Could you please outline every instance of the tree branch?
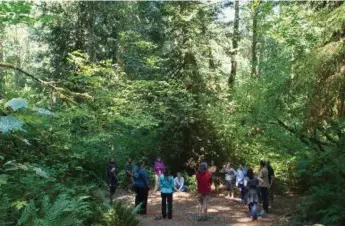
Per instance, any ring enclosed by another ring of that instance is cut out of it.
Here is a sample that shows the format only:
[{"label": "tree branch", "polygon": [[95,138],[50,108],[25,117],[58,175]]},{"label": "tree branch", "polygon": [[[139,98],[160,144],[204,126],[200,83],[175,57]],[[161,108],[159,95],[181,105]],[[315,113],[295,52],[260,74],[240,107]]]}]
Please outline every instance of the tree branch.
[{"label": "tree branch", "polygon": [[39,78],[38,78],[31,74],[19,68],[14,65],[2,62],[0,62],[0,67],[14,70],[18,71],[27,76],[38,82],[44,86],[48,87],[60,94],[60,97],[74,103],[76,102],[70,98],[69,98],[65,95],[68,95],[74,97],[80,97],[89,99],[93,99],[94,98],[87,93],[81,93],[73,92],[68,89],[60,87],[53,85],[56,82],[51,82],[45,81]]}]

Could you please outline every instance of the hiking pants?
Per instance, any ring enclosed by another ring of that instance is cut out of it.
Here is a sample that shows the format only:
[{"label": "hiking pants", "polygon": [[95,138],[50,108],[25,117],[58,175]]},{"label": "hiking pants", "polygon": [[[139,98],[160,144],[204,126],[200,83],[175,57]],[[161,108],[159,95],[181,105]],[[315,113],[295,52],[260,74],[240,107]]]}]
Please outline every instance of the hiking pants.
[{"label": "hiking pants", "polygon": [[268,188],[266,187],[260,187],[262,201],[263,203],[263,208],[267,213],[268,211],[268,205],[269,207],[268,198]]},{"label": "hiking pants", "polygon": [[171,219],[172,217],[172,209],[173,195],[172,193],[168,194],[170,193],[161,193],[162,201],[162,217],[165,218],[167,217],[166,210],[166,204],[168,204],[168,218]]},{"label": "hiking pants", "polygon": [[135,206],[139,206],[137,205],[141,204],[141,207],[139,211],[140,214],[147,214],[147,205],[148,193],[148,189],[143,187],[135,187],[136,196],[135,199]]}]

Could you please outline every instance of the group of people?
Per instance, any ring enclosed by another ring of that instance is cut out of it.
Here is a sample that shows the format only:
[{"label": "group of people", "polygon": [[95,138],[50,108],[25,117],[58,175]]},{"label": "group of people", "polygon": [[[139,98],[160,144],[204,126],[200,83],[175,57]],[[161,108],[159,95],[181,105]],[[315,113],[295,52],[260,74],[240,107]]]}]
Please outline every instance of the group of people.
[{"label": "group of people", "polygon": [[[234,188],[237,187],[241,195],[241,202],[247,204],[253,221],[258,217],[268,213],[269,201],[273,202],[274,171],[269,162],[260,161],[260,169],[258,175],[255,175],[252,168],[248,168],[241,164],[237,170],[232,167],[230,163],[226,163],[220,171],[211,160],[210,168],[205,160],[201,163],[195,174],[197,183],[198,199],[199,203],[198,216],[198,220],[203,221],[208,219],[207,213],[209,200],[211,192],[211,185],[214,184],[217,195],[219,190],[219,186],[222,181],[226,185],[230,198],[234,199]],[[156,220],[168,218],[172,220],[173,204],[173,192],[186,192],[189,188],[185,185],[183,176],[179,172],[175,178],[174,178],[170,170],[158,156],[153,166],[155,174],[154,192],[160,191],[162,203],[162,215],[155,218]],[[147,203],[150,186],[150,181],[145,160],[140,161],[137,168],[134,167],[130,158],[125,167],[127,188],[131,189],[136,193],[135,202],[136,208],[139,204],[139,214],[147,214]],[[107,170],[110,192],[110,199],[112,200],[117,184],[117,178],[118,170],[115,164],[115,159],[112,159]],[[262,202],[262,210],[258,213],[258,204]],[[224,174],[224,181],[222,178]]]},{"label": "group of people", "polygon": [[[178,172],[175,178],[172,176],[171,171],[163,162],[158,156],[153,166],[155,174],[154,192],[160,191],[162,199],[162,217],[158,217],[155,219],[167,218],[172,220],[172,212],[173,192],[185,192],[189,189],[185,184],[183,175]],[[150,186],[150,182],[146,161],[144,160],[139,161],[138,166],[134,167],[132,160],[133,159],[129,159],[125,166],[126,180],[126,185],[127,189],[132,190],[136,193],[135,202],[135,206],[141,205],[140,206],[138,214],[147,214],[147,203]],[[118,183],[118,175],[119,171],[115,164],[115,160],[113,157],[110,162],[107,170],[108,180],[108,184],[110,192],[110,201],[112,202]]]}]

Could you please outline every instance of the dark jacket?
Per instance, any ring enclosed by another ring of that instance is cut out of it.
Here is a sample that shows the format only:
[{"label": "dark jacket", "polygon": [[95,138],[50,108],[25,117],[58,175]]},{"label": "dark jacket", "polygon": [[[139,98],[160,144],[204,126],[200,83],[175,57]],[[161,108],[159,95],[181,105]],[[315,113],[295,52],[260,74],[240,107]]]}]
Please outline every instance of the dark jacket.
[{"label": "dark jacket", "polygon": [[146,188],[149,189],[149,176],[145,169],[140,169],[140,168],[136,170],[135,170],[133,174],[134,184],[135,188],[136,187]]},{"label": "dark jacket", "polygon": [[[117,186],[118,180],[118,171],[116,165],[113,163],[109,163],[109,165],[107,169],[108,183],[109,186]],[[111,172],[112,168],[115,168],[115,171],[113,172]]]}]

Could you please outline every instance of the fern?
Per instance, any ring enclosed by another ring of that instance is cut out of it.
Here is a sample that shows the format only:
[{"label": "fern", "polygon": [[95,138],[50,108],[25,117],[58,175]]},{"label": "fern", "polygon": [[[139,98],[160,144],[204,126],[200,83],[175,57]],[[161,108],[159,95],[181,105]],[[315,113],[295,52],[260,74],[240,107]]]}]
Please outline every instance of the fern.
[{"label": "fern", "polygon": [[[72,198],[69,197],[65,194],[63,194],[58,196],[56,200],[51,204],[48,196],[44,196],[41,203],[42,207],[40,212],[36,211],[36,206],[34,200],[31,200],[29,205],[25,208],[19,220],[18,221],[17,225],[22,225],[29,222],[33,222],[33,226],[62,226],[79,225],[83,225],[83,222],[87,215],[89,215],[92,213],[89,208],[89,204],[84,200],[88,197]],[[37,217],[41,215],[43,217]]]},{"label": "fern", "polygon": [[17,225],[21,225],[29,222],[31,218],[35,218],[37,217],[36,210],[36,205],[34,201],[35,200],[30,200],[29,205],[27,205],[23,211],[19,220],[18,219]]},{"label": "fern", "polygon": [[136,219],[134,213],[136,212],[133,209],[124,203],[120,202],[115,202],[112,206],[107,212],[103,214],[102,225],[113,226],[125,226],[123,225],[130,226],[138,226],[140,222]]}]

